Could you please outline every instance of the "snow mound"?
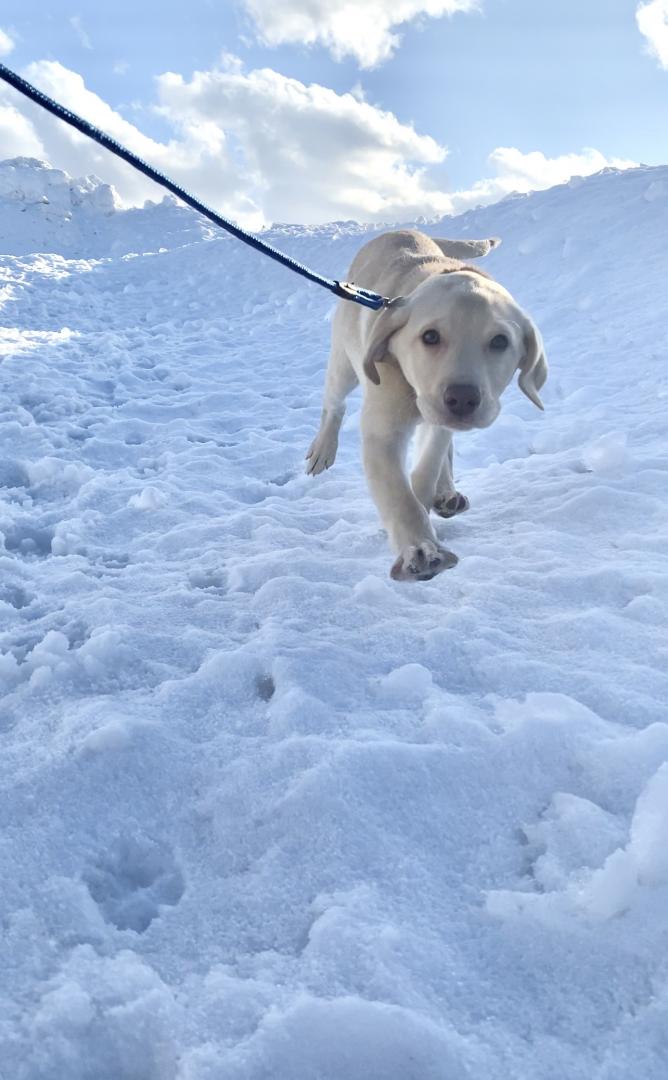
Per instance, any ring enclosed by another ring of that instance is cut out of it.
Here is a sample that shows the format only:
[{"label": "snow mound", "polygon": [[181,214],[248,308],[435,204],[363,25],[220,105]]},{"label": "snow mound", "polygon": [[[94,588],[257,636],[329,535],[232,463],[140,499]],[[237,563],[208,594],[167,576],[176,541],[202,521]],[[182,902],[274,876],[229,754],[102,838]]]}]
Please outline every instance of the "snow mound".
[{"label": "snow mound", "polygon": [[[159,235],[159,244],[166,249],[201,239],[213,232],[208,222],[177,202],[170,194],[157,203],[147,202],[143,209],[123,209],[112,187],[95,176],[73,179],[66,173],[36,159],[19,157],[0,162],[0,242],[4,253],[16,255],[43,252],[55,253],[71,257],[103,257],[150,250],[155,238]],[[157,198],[161,198],[162,190],[156,186]]]},{"label": "snow mound", "polygon": [[61,170],[54,169],[46,162],[31,158],[20,157],[0,162],[0,199],[22,203],[21,210],[34,205],[50,206],[52,215],[70,215],[77,207],[84,213],[97,212],[104,214],[113,213],[116,203],[113,188],[92,176],[74,180]]}]

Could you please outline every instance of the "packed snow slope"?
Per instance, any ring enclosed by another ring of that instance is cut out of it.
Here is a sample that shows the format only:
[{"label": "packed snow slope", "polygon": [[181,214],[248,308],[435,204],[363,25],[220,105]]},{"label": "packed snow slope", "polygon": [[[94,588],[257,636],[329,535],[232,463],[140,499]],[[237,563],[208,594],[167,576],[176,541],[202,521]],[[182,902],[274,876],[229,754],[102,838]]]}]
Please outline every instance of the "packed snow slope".
[{"label": "packed snow slope", "polygon": [[[513,386],[495,426],[457,440],[457,486],[471,498],[471,512],[437,526],[460,565],[429,583],[402,586],[388,577],[391,558],[358,462],[359,392],[353,397],[335,468],[313,481],[303,474],[303,456],[318,425],[332,297],[202,223],[173,202],[122,212],[99,181],[74,181],[31,160],[0,167],[0,535],[1,814],[0,1075],[8,1080],[665,1080],[668,1073],[668,511],[668,254],[668,168],[612,172],[485,208],[426,229],[438,235],[503,237],[486,265],[533,315],[544,333],[551,368],[542,415]],[[342,276],[367,231],[347,222],[317,229],[277,228],[268,238],[322,272]]]}]

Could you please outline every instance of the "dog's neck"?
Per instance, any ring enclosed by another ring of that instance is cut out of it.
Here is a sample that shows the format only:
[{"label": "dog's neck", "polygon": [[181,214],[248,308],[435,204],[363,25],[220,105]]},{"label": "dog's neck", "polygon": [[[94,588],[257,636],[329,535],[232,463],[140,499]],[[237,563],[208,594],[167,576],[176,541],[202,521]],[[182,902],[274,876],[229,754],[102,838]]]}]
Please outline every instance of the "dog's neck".
[{"label": "dog's neck", "polygon": [[410,256],[410,264],[412,268],[426,268],[433,267],[432,275],[445,274],[464,271],[475,273],[487,279],[491,279],[491,275],[478,267],[446,256],[440,256],[436,254],[432,255]]},{"label": "dog's neck", "polygon": [[491,275],[485,271],[475,266],[464,263],[459,263],[455,266],[442,269],[437,272],[440,274],[446,274],[465,271],[474,273],[487,279],[492,280]]}]

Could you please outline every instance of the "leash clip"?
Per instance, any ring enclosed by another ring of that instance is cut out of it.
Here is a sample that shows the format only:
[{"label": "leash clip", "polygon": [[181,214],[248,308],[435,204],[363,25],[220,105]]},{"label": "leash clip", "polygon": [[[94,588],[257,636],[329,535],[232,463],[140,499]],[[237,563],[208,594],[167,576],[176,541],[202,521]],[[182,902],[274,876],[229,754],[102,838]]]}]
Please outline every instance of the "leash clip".
[{"label": "leash clip", "polygon": [[358,287],[352,283],[346,282],[336,281],[336,294],[343,299],[351,300],[367,307],[378,310],[389,305],[392,301],[387,298],[368,290]]}]

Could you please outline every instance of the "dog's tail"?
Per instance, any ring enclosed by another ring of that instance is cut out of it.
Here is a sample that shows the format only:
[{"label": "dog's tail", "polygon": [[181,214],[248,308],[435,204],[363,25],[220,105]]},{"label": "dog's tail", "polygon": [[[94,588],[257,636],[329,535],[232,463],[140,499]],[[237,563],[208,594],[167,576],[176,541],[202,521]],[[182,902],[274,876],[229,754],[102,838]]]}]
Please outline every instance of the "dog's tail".
[{"label": "dog's tail", "polygon": [[459,260],[467,260],[486,256],[489,252],[499,246],[501,242],[500,237],[477,240],[456,240],[433,238],[433,241],[447,257]]}]

